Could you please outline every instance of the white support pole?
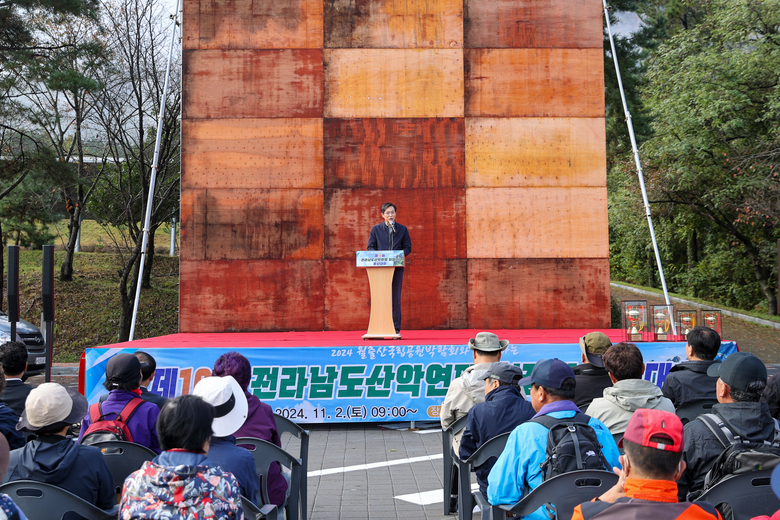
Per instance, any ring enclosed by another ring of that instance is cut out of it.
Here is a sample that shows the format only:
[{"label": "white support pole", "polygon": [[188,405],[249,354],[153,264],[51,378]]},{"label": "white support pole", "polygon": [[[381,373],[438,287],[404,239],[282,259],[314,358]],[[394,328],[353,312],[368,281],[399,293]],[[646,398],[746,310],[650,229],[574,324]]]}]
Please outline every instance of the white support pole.
[{"label": "white support pole", "polygon": [[[671,305],[657,243],[648,199],[645,185],[643,172],[635,137],[631,115],[628,108],[621,77],[616,50],[610,24],[609,15],[609,9],[606,0],[602,0],[604,9],[605,20],[610,42],[611,51],[615,67],[617,80],[621,97],[635,162],[647,220],[651,237],[656,260],[662,285],[666,305]],[[674,319],[671,322],[673,336],[677,334]]]},{"label": "white support pole", "polygon": [[145,218],[144,222],[139,273],[137,283],[130,331],[128,340],[133,342],[144,270],[144,265],[150,230],[150,223],[153,205],[159,157],[167,96],[170,79],[170,74],[173,52],[176,40],[176,34],[179,23],[179,15],[181,8],[181,0],[177,0],[176,11],[173,16],[172,31],[164,85],[159,113],[156,139],[149,188]]},{"label": "white support pole", "polygon": [[173,217],[170,238],[170,251],[169,256],[175,256],[176,238],[177,225],[176,222],[176,217]]}]

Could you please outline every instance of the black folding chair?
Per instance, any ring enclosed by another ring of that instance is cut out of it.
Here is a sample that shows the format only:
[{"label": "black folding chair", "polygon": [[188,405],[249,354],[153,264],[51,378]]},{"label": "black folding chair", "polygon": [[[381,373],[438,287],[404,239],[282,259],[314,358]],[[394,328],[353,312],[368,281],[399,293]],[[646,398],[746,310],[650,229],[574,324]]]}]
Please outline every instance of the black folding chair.
[{"label": "black folding chair", "polygon": [[242,495],[241,500],[245,519],[250,520],[260,520],[264,519],[269,520],[277,520],[278,512],[276,505],[272,504],[268,504],[264,505],[260,508],[246,497]]},{"label": "black folding chair", "polygon": [[300,495],[300,520],[307,520],[307,510],[308,506],[307,495],[308,454],[309,448],[310,432],[292,421],[274,413],[277,429],[281,437],[282,433],[288,433],[300,440],[300,445],[299,458],[301,462],[301,479],[299,491]]},{"label": "black folding chair", "polygon": [[299,520],[299,506],[301,474],[301,461],[272,443],[267,441],[254,438],[241,437],[236,440],[237,445],[248,445],[253,448],[249,450],[253,456],[257,473],[262,482],[261,491],[263,503],[270,504],[270,498],[268,492],[268,474],[272,463],[276,462],[291,470],[291,475],[289,495],[282,507],[286,510],[286,520]]},{"label": "black folding chair", "polygon": [[113,477],[117,494],[121,493],[124,481],[130,474],[139,469],[145,461],[151,461],[156,457],[156,453],[147,447],[134,443],[123,441],[104,441],[93,444],[93,446],[99,448],[103,454],[104,458]]},{"label": "black folding chair", "polygon": [[530,514],[543,506],[547,506],[550,511],[554,512],[554,518],[558,520],[570,520],[577,505],[589,501],[605,492],[618,482],[618,476],[612,472],[597,470],[582,470],[562,474],[545,481],[514,505],[500,505],[500,508],[522,517]]},{"label": "black folding chair", "polygon": [[754,517],[762,515],[770,516],[780,508],[780,500],[773,492],[770,484],[771,470],[760,470],[732,476],[719,482],[696,499],[696,501],[706,501],[713,505],[720,510],[722,515],[730,509],[733,520],[748,520]]},{"label": "black folding chair", "polygon": [[707,400],[701,400],[688,403],[676,408],[676,415],[680,418],[682,423],[686,424],[691,421],[696,419],[700,415],[706,413],[711,413],[713,405],[718,403],[717,399],[711,399]]},{"label": "black folding chair", "polygon": [[459,461],[458,520],[472,520],[475,501],[480,508],[483,520],[503,520],[505,515],[503,510],[488,503],[479,489],[473,492],[471,490],[471,481],[470,474],[493,457],[499,457],[504,449],[511,431],[492,438],[479,447],[466,461]]},{"label": "black folding chair", "polygon": [[101,509],[70,492],[51,484],[27,480],[19,480],[6,483],[0,486],[0,492],[9,495],[16,505],[22,510],[29,520],[61,520],[64,515],[71,512],[80,515],[88,520],[116,520],[119,512],[118,505],[107,511]]},{"label": "black folding chair", "polygon": [[458,455],[453,453],[452,443],[455,435],[465,429],[467,423],[468,415],[458,419],[447,428],[442,430],[443,475],[443,484],[444,514],[449,515],[455,512],[455,508],[451,504],[451,498],[457,498],[459,481],[458,476]]}]

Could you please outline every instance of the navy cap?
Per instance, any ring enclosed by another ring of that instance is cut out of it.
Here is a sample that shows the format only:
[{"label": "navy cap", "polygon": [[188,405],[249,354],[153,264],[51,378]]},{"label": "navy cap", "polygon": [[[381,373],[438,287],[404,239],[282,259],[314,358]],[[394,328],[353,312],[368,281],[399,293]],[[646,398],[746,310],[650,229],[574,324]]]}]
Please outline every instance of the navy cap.
[{"label": "navy cap", "polygon": [[526,386],[533,383],[549,388],[560,389],[563,381],[569,378],[576,378],[573,369],[567,364],[557,358],[551,359],[544,359],[537,362],[532,371],[531,375],[519,381],[518,386]]},{"label": "navy cap", "polygon": [[730,387],[739,390],[746,391],[749,384],[754,381],[761,380],[767,382],[767,372],[766,367],[762,361],[752,354],[745,352],[735,352],[727,357],[723,362],[711,364],[706,373],[712,377],[718,377]]},{"label": "navy cap", "polygon": [[484,380],[489,378],[497,380],[502,383],[513,385],[522,379],[523,373],[521,368],[506,362],[496,362],[491,364],[489,368],[485,372],[479,379]]}]

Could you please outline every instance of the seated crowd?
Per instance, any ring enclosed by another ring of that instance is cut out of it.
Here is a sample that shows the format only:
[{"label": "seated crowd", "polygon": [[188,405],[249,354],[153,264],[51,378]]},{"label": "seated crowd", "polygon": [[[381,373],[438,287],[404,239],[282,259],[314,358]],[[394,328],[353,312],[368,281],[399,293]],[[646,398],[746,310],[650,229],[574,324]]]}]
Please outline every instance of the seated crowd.
[{"label": "seated crowd", "polygon": [[[119,517],[125,519],[167,518],[196,520],[201,518],[234,519],[243,518],[242,496],[259,507],[263,505],[259,479],[252,454],[235,443],[238,436],[253,437],[282,446],[271,408],[247,391],[252,372],[249,361],[238,352],[228,352],[216,361],[212,376],[199,381],[191,394],[168,400],[147,390],[154,377],[156,362],[147,352],[114,355],[107,362],[105,388],[110,392],[91,407],[80,393],[56,383],[45,383],[35,388],[20,381],[26,367],[19,355],[22,348],[26,360],[26,347],[23,343],[9,342],[0,346],[0,363],[13,371],[0,380],[0,391],[7,387],[6,380],[19,380],[12,395],[25,394],[19,417],[10,406],[0,402],[0,476],[2,483],[20,480],[32,480],[57,486],[104,510],[111,511],[117,509],[117,486],[98,443],[109,440],[125,440],[145,447],[158,455],[126,479],[120,495]],[[278,507],[285,502],[289,482],[275,462],[267,483],[269,501]],[[0,517],[25,519],[23,512],[14,506],[7,496],[0,494]],[[79,519],[79,515],[69,513],[65,518]],[[73,429],[80,424],[77,436]]]}]

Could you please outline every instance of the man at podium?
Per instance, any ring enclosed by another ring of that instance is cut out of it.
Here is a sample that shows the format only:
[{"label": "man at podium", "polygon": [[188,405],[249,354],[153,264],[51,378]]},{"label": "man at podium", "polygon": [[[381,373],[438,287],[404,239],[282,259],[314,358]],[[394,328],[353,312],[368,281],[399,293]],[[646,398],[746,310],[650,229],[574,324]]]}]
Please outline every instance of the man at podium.
[{"label": "man at podium", "polygon": [[[381,206],[381,215],[385,222],[375,225],[371,230],[367,250],[403,250],[405,259],[411,252],[411,241],[407,227],[395,222],[397,209],[393,203],[387,202]],[[393,319],[396,333],[400,333],[402,316],[401,309],[401,298],[404,267],[395,267],[392,283],[392,307]]]}]

